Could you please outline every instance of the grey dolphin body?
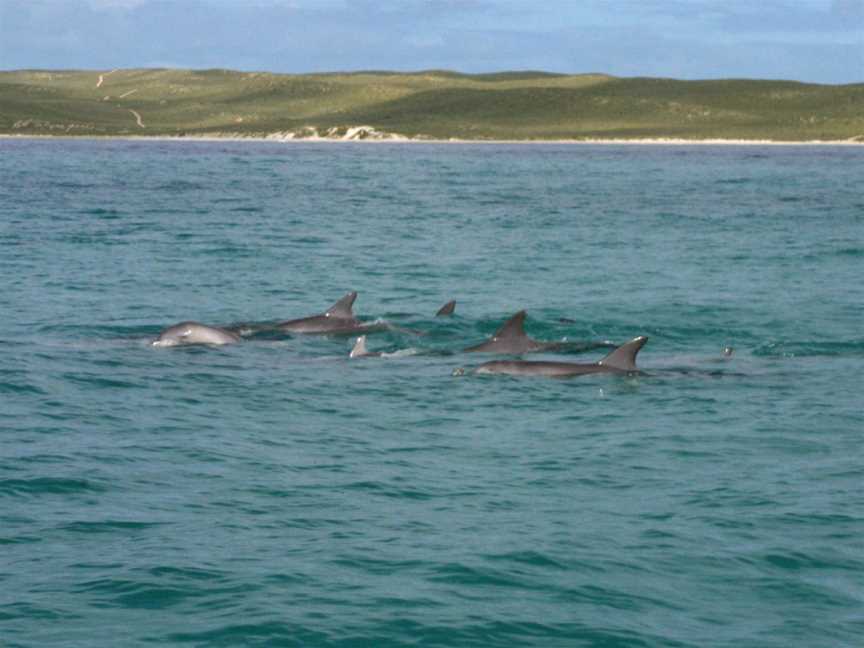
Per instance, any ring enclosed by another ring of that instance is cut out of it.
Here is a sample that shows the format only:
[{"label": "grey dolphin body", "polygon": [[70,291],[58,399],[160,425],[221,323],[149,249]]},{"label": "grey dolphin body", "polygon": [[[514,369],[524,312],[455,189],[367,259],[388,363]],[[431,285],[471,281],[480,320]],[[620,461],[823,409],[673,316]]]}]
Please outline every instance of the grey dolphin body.
[{"label": "grey dolphin body", "polygon": [[353,304],[357,296],[357,292],[350,292],[339,300],[323,313],[304,318],[286,321],[277,324],[275,328],[284,332],[307,334],[334,334],[349,335],[383,329],[381,324],[365,324],[353,316]]},{"label": "grey dolphin body", "polygon": [[192,321],[185,321],[163,330],[157,338],[151,344],[156,347],[169,347],[181,345],[193,345],[197,344],[212,345],[225,345],[239,342],[241,338],[237,334],[222,328],[207,325]]},{"label": "grey dolphin body", "polygon": [[520,376],[530,376],[567,377],[590,374],[603,373],[628,374],[639,372],[635,362],[636,355],[649,338],[640,336],[616,348],[600,361],[593,363],[576,363],[545,361],[493,361],[482,364],[473,371],[477,374],[502,374]]},{"label": "grey dolphin body", "polygon": [[503,324],[487,342],[464,349],[465,352],[479,352],[509,354],[517,354],[549,350],[553,350],[560,347],[562,343],[550,342],[541,342],[528,337],[524,330],[525,310],[520,310]]},{"label": "grey dolphin body", "polygon": [[493,361],[482,364],[473,371],[477,374],[501,374],[521,376],[571,377],[575,376],[600,373],[631,374],[639,371],[635,363],[636,356],[647,341],[648,337],[640,336],[616,348],[600,361],[587,364],[577,363],[542,361]]}]

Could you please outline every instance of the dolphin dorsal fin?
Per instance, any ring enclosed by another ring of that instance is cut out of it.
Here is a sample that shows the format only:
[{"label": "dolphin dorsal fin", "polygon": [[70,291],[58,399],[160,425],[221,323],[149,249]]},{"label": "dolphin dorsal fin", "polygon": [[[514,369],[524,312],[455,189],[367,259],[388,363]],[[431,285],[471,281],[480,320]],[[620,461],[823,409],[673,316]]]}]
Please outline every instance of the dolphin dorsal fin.
[{"label": "dolphin dorsal fin", "polygon": [[632,372],[638,371],[635,361],[636,356],[648,339],[646,336],[640,336],[618,347],[597,363],[599,365],[610,367],[621,371]]},{"label": "dolphin dorsal fin", "polygon": [[352,306],[357,296],[357,292],[349,292],[330,307],[324,314],[328,317],[332,317],[342,319],[346,319],[353,318],[353,313]]},{"label": "dolphin dorsal fin", "polygon": [[527,337],[524,328],[524,322],[526,315],[526,310],[521,310],[514,315],[503,324],[494,334],[493,339],[515,339]]},{"label": "dolphin dorsal fin", "polygon": [[368,351],[366,345],[366,337],[365,335],[357,338],[357,339],[349,355],[349,358],[354,358],[363,356],[368,355]]},{"label": "dolphin dorsal fin", "polygon": [[454,313],[456,304],[456,300],[451,300],[442,306],[436,313],[436,317],[444,316],[448,316]]}]

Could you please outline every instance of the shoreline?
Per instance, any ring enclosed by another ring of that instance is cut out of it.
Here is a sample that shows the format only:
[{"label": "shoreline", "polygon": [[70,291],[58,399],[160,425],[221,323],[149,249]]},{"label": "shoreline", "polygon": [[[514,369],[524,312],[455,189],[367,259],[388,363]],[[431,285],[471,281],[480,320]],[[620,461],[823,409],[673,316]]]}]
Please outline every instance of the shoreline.
[{"label": "shoreline", "polygon": [[161,135],[54,135],[0,133],[0,140],[24,140],[28,139],[51,140],[141,141],[166,142],[239,142],[285,144],[399,144],[414,145],[418,144],[505,145],[591,145],[668,146],[864,146],[864,139],[855,138],[842,140],[809,140],[793,141],[762,139],[733,139],[719,138],[697,139],[669,138],[596,138],[547,140],[479,139],[475,140],[455,138],[444,139],[399,137],[385,138],[348,139],[335,137],[281,138],[263,135],[245,136],[235,134],[187,135],[181,136]]}]

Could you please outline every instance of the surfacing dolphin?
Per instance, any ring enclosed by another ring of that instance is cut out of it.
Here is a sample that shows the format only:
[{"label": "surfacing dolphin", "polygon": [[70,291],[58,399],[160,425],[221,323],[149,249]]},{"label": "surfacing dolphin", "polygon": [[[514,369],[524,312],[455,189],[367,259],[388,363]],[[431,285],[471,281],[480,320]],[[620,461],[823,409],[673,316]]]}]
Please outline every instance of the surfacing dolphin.
[{"label": "surfacing dolphin", "polygon": [[483,343],[464,349],[465,352],[475,352],[509,354],[519,354],[533,352],[560,350],[583,351],[598,347],[611,346],[607,343],[543,342],[531,338],[524,332],[525,310],[521,310],[514,315],[501,326],[490,339]]},{"label": "surfacing dolphin", "polygon": [[[500,374],[520,376],[572,377],[581,375],[603,373],[624,374],[633,374],[639,371],[635,363],[636,356],[648,339],[646,336],[640,336],[616,348],[600,361],[590,364],[546,361],[493,361],[482,364],[472,372],[476,374]],[[453,375],[461,375],[465,373],[464,369],[456,369]]]},{"label": "surfacing dolphin", "polygon": [[165,329],[159,335],[150,345],[157,347],[169,347],[181,345],[222,345],[240,342],[240,336],[233,332],[222,328],[207,325],[192,321],[185,321]]},{"label": "surfacing dolphin", "polygon": [[366,335],[358,337],[349,355],[350,359],[375,357],[382,358],[397,358],[417,355],[418,351],[413,348],[408,348],[390,352],[369,351],[366,345]]},{"label": "surfacing dolphin", "polygon": [[381,357],[381,352],[369,352],[366,345],[366,335],[358,337],[348,357],[352,359],[363,357]]},{"label": "surfacing dolphin", "polygon": [[353,316],[353,304],[357,297],[357,292],[349,292],[323,313],[303,318],[281,322],[275,328],[287,333],[348,335],[379,330],[385,328],[382,324],[378,323],[365,324]]},{"label": "surfacing dolphin", "polygon": [[436,317],[448,316],[453,314],[455,310],[456,302],[455,300],[451,300],[442,306],[436,313]]}]

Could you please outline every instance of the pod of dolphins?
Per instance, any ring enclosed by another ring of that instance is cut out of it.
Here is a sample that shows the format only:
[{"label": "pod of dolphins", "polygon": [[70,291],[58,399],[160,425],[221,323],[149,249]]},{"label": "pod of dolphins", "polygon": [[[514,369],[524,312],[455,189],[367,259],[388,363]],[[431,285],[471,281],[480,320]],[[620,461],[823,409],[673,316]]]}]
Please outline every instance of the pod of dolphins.
[{"label": "pod of dolphins", "polygon": [[[384,354],[367,351],[365,334],[386,329],[387,325],[381,322],[365,323],[354,317],[353,306],[358,292],[349,292],[323,313],[302,318],[267,324],[246,324],[233,327],[216,327],[193,321],[185,321],[164,329],[151,344],[155,347],[170,347],[182,345],[221,345],[239,343],[242,338],[241,333],[271,331],[295,334],[359,335],[349,358],[376,357]],[[647,337],[639,336],[615,348],[598,362],[580,363],[557,361],[498,360],[483,363],[472,370],[473,374],[500,374],[522,376],[570,377],[597,373],[632,374],[639,372],[635,362],[636,356],[647,341]],[[469,353],[493,353],[503,355],[519,355],[533,352],[562,350],[567,344],[562,342],[544,342],[530,338],[524,331],[526,311],[522,310],[511,317],[485,342],[463,349]],[[439,309],[435,316],[448,316],[454,314],[456,302],[450,301]],[[465,369],[456,369],[453,375],[464,375]]]}]

